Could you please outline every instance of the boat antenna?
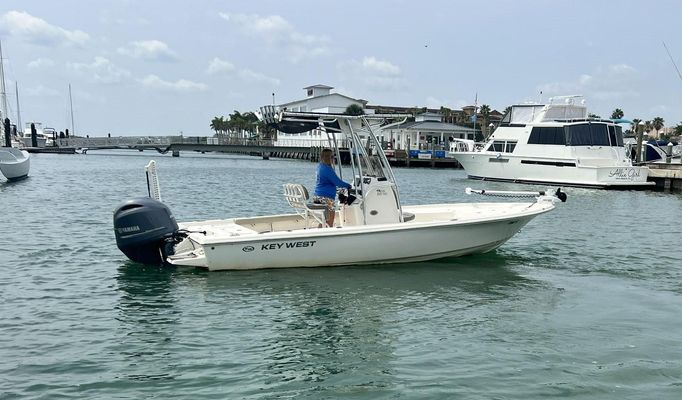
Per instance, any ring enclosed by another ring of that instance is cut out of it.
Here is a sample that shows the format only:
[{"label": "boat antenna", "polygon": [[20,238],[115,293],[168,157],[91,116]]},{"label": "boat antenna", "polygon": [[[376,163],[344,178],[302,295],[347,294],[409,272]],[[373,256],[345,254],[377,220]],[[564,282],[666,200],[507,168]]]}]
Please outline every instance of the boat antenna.
[{"label": "boat antenna", "polygon": [[71,123],[71,127],[72,133],[71,131],[71,136],[75,136],[74,118],[73,113],[73,106],[71,89],[71,85],[69,82],[69,97],[70,105]]},{"label": "boat antenna", "polygon": [[19,105],[18,83],[15,79],[15,88],[17,107],[17,129],[20,133],[23,129],[23,128],[21,124],[20,110]]},{"label": "boat antenna", "polygon": [[663,40],[663,45],[674,67],[677,73],[681,80],[682,80],[682,74],[676,64],[671,54],[664,41]]},{"label": "boat antenna", "polygon": [[2,55],[2,48],[0,42],[0,97],[2,104],[2,119],[8,118],[7,111],[7,100],[5,83],[4,72],[4,59]]}]

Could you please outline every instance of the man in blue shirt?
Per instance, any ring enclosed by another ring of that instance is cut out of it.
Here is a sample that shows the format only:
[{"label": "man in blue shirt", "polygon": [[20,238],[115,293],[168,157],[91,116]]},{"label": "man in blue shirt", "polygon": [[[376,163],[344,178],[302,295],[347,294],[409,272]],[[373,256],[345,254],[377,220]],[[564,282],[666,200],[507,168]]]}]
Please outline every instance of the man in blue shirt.
[{"label": "man in blue shirt", "polygon": [[332,153],[331,149],[322,149],[320,156],[320,162],[317,168],[317,178],[314,195],[314,202],[326,205],[325,216],[327,226],[332,227],[334,222],[335,214],[334,203],[336,196],[336,187],[351,188],[350,184],[340,179],[336,174],[332,166]]}]

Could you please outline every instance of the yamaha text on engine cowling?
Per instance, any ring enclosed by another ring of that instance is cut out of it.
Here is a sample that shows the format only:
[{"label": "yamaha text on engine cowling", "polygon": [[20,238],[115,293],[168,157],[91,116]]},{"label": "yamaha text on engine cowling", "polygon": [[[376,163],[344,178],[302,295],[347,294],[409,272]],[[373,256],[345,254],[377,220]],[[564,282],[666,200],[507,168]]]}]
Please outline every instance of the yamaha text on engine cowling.
[{"label": "yamaha text on engine cowling", "polygon": [[178,230],[178,226],[175,219],[170,210],[165,204],[150,198],[137,198],[125,202],[115,210],[113,220],[117,246],[130,260],[145,264],[162,264],[173,248],[167,244]]}]

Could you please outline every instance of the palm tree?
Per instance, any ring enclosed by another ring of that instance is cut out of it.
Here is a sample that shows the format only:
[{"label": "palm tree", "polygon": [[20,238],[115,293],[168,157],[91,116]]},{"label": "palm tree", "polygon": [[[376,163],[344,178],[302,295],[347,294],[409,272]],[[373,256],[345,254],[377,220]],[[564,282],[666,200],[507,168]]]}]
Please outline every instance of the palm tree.
[{"label": "palm tree", "polygon": [[588,116],[588,118],[595,119],[600,119],[601,117],[599,115],[591,113],[589,113]]},{"label": "palm tree", "polygon": [[512,106],[507,106],[505,109],[503,114],[505,115],[510,113],[512,108]]},{"label": "palm tree", "polygon": [[655,117],[652,122],[652,127],[658,134],[658,131],[665,126],[664,123],[664,119],[661,117]]},{"label": "palm tree", "polygon": [[636,135],[638,132],[638,128],[639,124],[643,121],[640,119],[636,118],[632,120],[631,128],[631,132]]},{"label": "palm tree", "polygon": [[353,116],[361,115],[365,114],[363,109],[360,105],[356,104],[350,104],[345,110],[345,114],[350,115],[355,115]]},{"label": "palm tree", "polygon": [[485,104],[482,104],[479,111],[480,112],[482,121],[481,124],[482,130],[484,133],[484,139],[487,140],[489,134],[488,131],[488,121],[490,114],[491,110],[489,105]]},{"label": "palm tree", "polygon": [[216,136],[217,135],[221,134],[224,128],[224,122],[225,124],[224,117],[222,116],[220,117],[214,117],[210,124],[211,129],[212,129],[216,132]]},{"label": "palm tree", "polygon": [[443,122],[449,123],[451,122],[452,110],[449,108],[442,106],[441,105],[440,109],[443,120]]},{"label": "palm tree", "polygon": [[611,119],[619,119],[623,118],[624,114],[623,110],[619,109],[621,108],[618,108],[614,109],[611,115]]},{"label": "palm tree", "polygon": [[682,121],[681,123],[677,124],[674,129],[675,134],[678,135],[682,136]]}]

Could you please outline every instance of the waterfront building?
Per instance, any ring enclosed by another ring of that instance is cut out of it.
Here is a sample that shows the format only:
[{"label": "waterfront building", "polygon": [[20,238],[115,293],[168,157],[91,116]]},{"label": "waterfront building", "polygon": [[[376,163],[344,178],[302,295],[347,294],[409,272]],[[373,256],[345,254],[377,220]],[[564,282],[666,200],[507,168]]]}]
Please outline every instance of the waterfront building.
[{"label": "waterfront building", "polygon": [[[337,93],[331,93],[333,87],[319,84],[303,88],[306,94],[305,98],[277,105],[280,110],[284,109],[295,112],[307,112],[334,113],[343,114],[350,105],[356,105],[364,109],[368,101],[361,99],[356,99]],[[311,131],[298,134],[290,134],[278,133],[275,143],[276,146],[328,146],[327,136],[319,128]],[[337,141],[341,147],[348,147],[343,144],[345,144],[346,139],[342,132],[338,134]]]}]

